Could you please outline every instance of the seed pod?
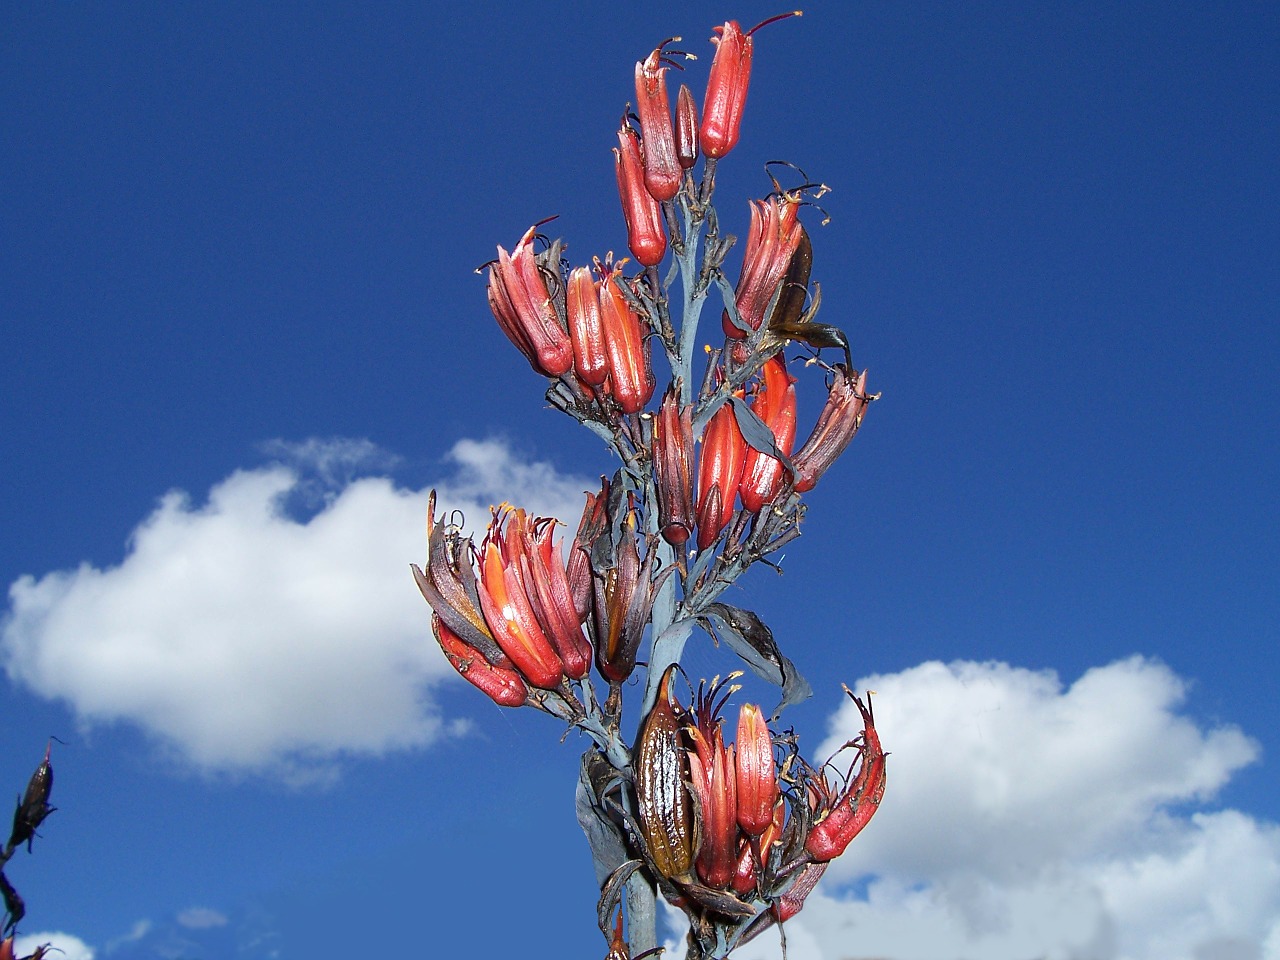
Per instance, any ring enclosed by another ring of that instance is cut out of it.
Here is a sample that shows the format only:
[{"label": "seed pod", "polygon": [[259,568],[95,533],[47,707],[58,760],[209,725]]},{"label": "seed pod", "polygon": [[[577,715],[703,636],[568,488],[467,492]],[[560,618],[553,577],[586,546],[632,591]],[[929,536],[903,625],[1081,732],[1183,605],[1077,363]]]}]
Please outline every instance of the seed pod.
[{"label": "seed pod", "polygon": [[634,752],[633,765],[638,825],[648,850],[651,865],[663,877],[685,883],[691,882],[695,854],[699,846],[693,813],[693,799],[688,790],[689,768],[681,732],[685,710],[672,698],[671,687],[675,669],[672,664],[663,675],[657,700],[642,726]]},{"label": "seed pod", "polygon": [[12,832],[9,841],[9,848],[17,847],[26,841],[29,853],[35,832],[45,818],[55,810],[48,802],[53,783],[53,774],[50,760],[51,740],[47,747],[45,757],[31,777],[24,795],[15,810]]},{"label": "seed pod", "polygon": [[799,225],[800,239],[791,257],[776,304],[767,324],[769,329],[787,330],[793,328],[803,315],[807,292],[807,288],[811,273],[813,253],[811,240],[804,227]]}]

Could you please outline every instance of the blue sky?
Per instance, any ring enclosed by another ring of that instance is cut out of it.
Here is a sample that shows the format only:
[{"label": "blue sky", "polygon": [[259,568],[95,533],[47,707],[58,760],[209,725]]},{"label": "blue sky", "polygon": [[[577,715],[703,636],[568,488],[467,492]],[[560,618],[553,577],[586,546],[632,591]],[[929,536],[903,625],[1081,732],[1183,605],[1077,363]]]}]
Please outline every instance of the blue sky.
[{"label": "blue sky", "polygon": [[[733,16],[749,27],[778,7],[655,2],[632,7],[295,4],[9,6],[0,35],[0,86],[4,100],[0,350],[0,577],[9,588],[0,640],[0,783],[20,790],[54,732],[57,812],[6,872],[28,900],[24,933],[63,932],[69,956],[152,956],[214,931],[249,957],[466,950],[472,957],[600,953],[590,863],[569,803],[580,744],[547,718],[497,709],[454,678],[434,648],[406,564],[420,558],[428,486],[478,516],[504,497],[570,519],[608,461],[597,440],[544,406],[541,384],[495,326],[474,268],[549,214],[579,260],[624,245],[609,151],[636,61],[672,33],[705,58],[688,71],[701,94],[711,26]],[[843,327],[882,398],[849,453],[812,494],[803,538],[789,549],[783,577],[753,570],[738,601],[761,612],[817,693],[789,716],[814,757],[850,734],[838,682],[878,689],[877,716],[895,764],[884,809],[789,930],[792,958],[1280,958],[1280,737],[1274,692],[1280,607],[1273,368],[1280,353],[1279,13],[1270,3],[822,4],[760,33],[743,137],[719,177],[719,215],[740,232],[767,159],[789,159],[832,186],[829,226],[811,224],[825,319]],[[722,652],[696,648],[694,674],[732,668]]]}]

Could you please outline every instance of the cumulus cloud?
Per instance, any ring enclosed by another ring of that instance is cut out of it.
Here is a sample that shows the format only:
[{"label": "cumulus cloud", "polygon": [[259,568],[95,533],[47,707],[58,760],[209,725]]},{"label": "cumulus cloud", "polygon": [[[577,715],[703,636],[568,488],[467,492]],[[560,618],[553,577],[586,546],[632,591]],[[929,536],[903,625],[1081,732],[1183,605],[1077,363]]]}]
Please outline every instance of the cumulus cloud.
[{"label": "cumulus cloud", "polygon": [[[1065,689],[1055,674],[994,663],[927,663],[900,673],[863,678],[860,687],[874,689],[877,726],[890,753],[887,799],[874,821],[832,869],[787,933],[792,960],[864,958],[914,960],[1280,960],[1280,828],[1240,812],[1207,806],[1236,770],[1257,758],[1258,746],[1233,726],[1204,727],[1183,712],[1187,686],[1163,664],[1134,658],[1090,670]],[[850,702],[833,717],[829,738],[814,754],[823,757],[860,732],[859,717]],[[776,952],[778,943],[767,936],[736,954],[742,960],[759,960]]]},{"label": "cumulus cloud", "polygon": [[95,950],[76,936],[60,932],[41,932],[33,934],[14,937],[14,955],[20,957],[30,956],[39,946],[46,945],[50,946],[50,955],[60,956],[61,960],[94,960]]},{"label": "cumulus cloud", "polygon": [[[237,471],[214,486],[201,504],[183,491],[169,491],[133,532],[121,563],[103,569],[84,562],[77,568],[21,577],[9,587],[10,608],[0,631],[0,656],[10,677],[42,696],[65,701],[85,723],[123,722],[135,725],[198,767],[215,770],[268,770],[292,777],[313,775],[341,753],[375,754],[428,743],[452,729],[430,699],[430,683],[453,674],[429,636],[426,607],[414,588],[407,564],[424,556],[426,489],[405,489],[386,476],[365,475],[391,461],[364,440],[271,445],[280,462]],[[523,462],[502,442],[462,441],[453,448],[439,486],[441,507],[461,509],[482,528],[491,504],[509,498],[540,514],[576,519],[592,480],[560,475],[549,465]],[[311,510],[300,519],[288,507],[301,495]]]}]

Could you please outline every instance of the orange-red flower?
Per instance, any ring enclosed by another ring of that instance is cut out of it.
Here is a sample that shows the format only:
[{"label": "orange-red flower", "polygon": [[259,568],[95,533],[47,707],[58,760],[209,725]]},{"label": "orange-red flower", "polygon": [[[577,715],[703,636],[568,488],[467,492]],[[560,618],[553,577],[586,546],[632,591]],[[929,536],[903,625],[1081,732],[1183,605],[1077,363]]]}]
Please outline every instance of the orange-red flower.
[{"label": "orange-red flower", "polygon": [[621,263],[609,268],[597,263],[600,279],[597,283],[601,326],[603,331],[609,376],[608,390],[624,414],[632,414],[641,411],[653,394],[655,382],[651,367],[649,342],[646,336],[647,328],[625,294],[622,286]]},{"label": "orange-red flower", "polygon": [[696,163],[699,152],[699,142],[697,108],[692,94],[689,88],[682,84],[677,97],[676,120],[676,152],[679,165],[684,170],[690,170]]},{"label": "orange-red flower", "polygon": [[774,822],[775,806],[780,795],[773,755],[772,737],[759,706],[754,704],[740,706],[736,740],[737,754],[737,822],[748,836],[759,837]]},{"label": "orange-red flower", "polygon": [[702,149],[706,156],[716,158],[724,156],[737,144],[749,83],[753,52],[753,40],[749,33],[744,34],[737,21],[728,21],[722,26],[714,28],[718,36],[712,38],[716,50],[710,72],[704,105],[700,138]]},{"label": "orange-red flower", "polygon": [[[522,511],[512,511],[505,506],[496,510],[482,547],[479,596],[485,619],[499,645],[531,684],[542,688],[553,689],[559,685],[565,674],[563,663],[538,621],[530,601],[527,569],[518,562],[523,554],[520,531],[524,519]],[[504,530],[508,517],[515,517],[512,531]]]},{"label": "orange-red flower", "polygon": [[698,550],[705,550],[711,546],[732,517],[739,484],[745,462],[746,444],[730,403],[726,402],[711,418],[704,431],[700,453],[698,476]]},{"label": "orange-red flower", "polygon": [[707,885],[716,888],[725,888],[731,885],[737,866],[737,809],[734,755],[734,747],[724,745],[721,724],[716,719],[705,732],[700,723],[686,729],[693,748],[689,755],[690,780],[701,809],[701,835],[696,864],[697,873]]},{"label": "orange-red flower", "polygon": [[736,20],[712,29],[719,35],[712,38],[716,51],[710,72],[704,105],[701,138],[703,152],[710,158],[718,158],[727,154],[737,144],[749,85],[753,54],[753,34],[764,26],[787,17],[799,15],[801,11],[793,11],[767,19],[744,33]]},{"label": "orange-red flower", "polygon": [[570,272],[567,287],[567,307],[568,327],[573,350],[575,372],[582,381],[594,389],[603,385],[609,373],[604,331],[601,323],[599,299],[596,286],[587,267],[577,267]]}]

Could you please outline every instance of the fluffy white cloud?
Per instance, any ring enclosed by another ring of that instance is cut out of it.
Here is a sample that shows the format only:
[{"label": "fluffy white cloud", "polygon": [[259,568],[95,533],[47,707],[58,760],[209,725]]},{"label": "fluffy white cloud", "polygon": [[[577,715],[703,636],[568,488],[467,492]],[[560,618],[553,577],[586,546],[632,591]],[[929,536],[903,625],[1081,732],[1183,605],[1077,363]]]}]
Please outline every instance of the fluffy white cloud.
[{"label": "fluffy white cloud", "polygon": [[[426,490],[402,489],[386,476],[360,476],[388,460],[365,441],[313,441],[300,445],[273,444],[272,451],[289,462],[236,472],[212,488],[202,505],[180,491],[169,492],[133,533],[121,564],[101,569],[91,565],[18,579],[9,589],[10,609],[0,633],[0,653],[9,676],[44,697],[64,700],[87,723],[121,721],[135,724],[194,764],[209,769],[269,769],[288,776],[313,775],[340,752],[372,753],[427,743],[450,729],[428,697],[430,682],[453,673],[430,638],[426,607],[414,587],[407,565],[425,553]],[[509,498],[536,513],[576,520],[591,480],[561,476],[548,465],[523,463],[502,443],[463,441],[449,453],[450,471],[439,483],[441,508],[464,510],[474,526],[484,527],[490,505]],[[307,508],[301,519],[289,512],[291,504]]]},{"label": "fluffy white cloud", "polygon": [[[1202,809],[1237,769],[1257,758],[1257,746],[1234,727],[1204,728],[1181,712],[1186,687],[1166,666],[1134,657],[1089,671],[1066,689],[1052,672],[1034,672],[999,663],[929,663],[895,674],[864,678],[859,686],[875,690],[876,721],[890,756],[887,798],[874,821],[835,865],[787,932],[792,959],[891,958],[895,960],[1031,960],[1280,960],[1280,828],[1233,810]],[[850,702],[832,719],[830,738],[815,754],[823,757],[859,732],[861,722]],[[734,955],[743,960],[760,960],[778,949],[768,935]]]},{"label": "fluffy white cloud", "polygon": [[47,945],[51,948],[48,955],[58,957],[62,960],[94,960],[95,950],[76,936],[60,932],[41,932],[35,934],[16,937],[14,943],[15,956],[22,957],[29,956],[40,946]]}]

